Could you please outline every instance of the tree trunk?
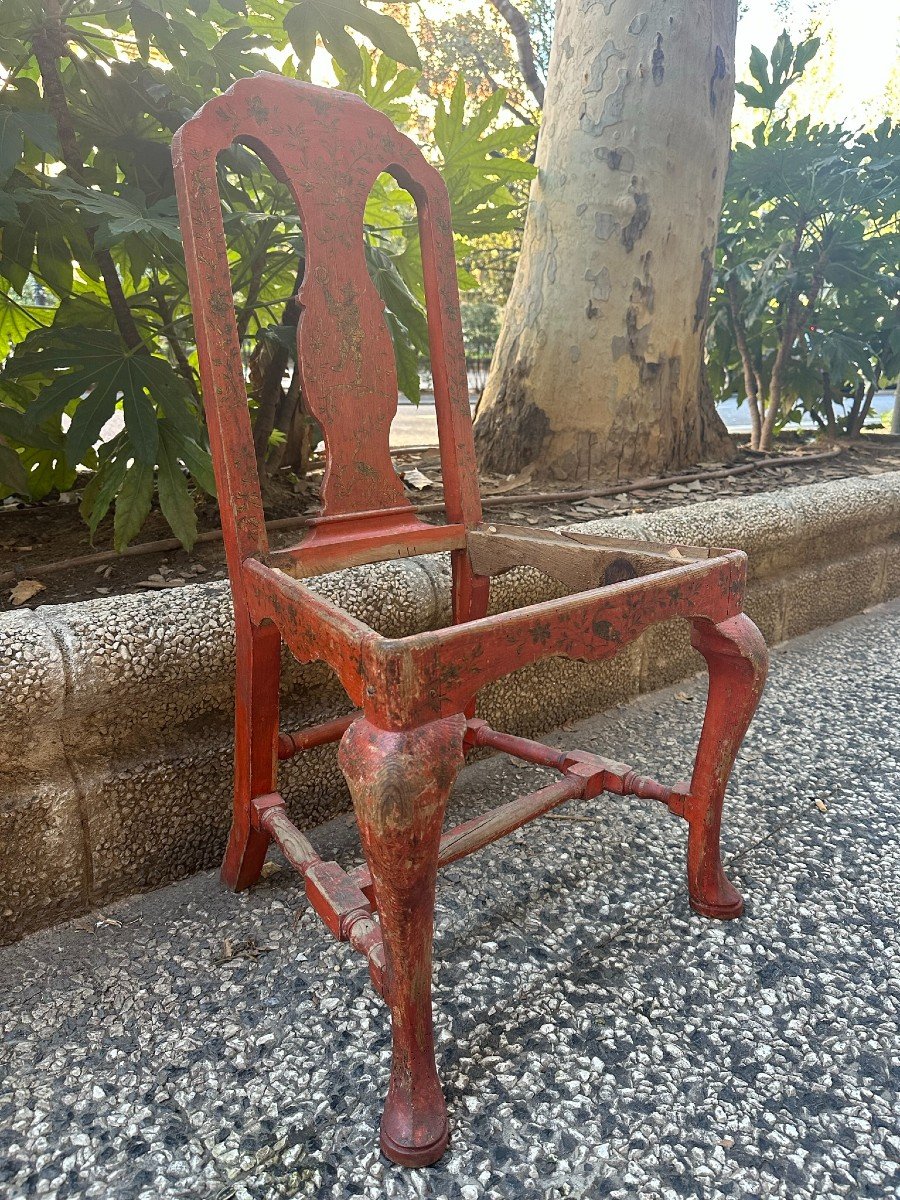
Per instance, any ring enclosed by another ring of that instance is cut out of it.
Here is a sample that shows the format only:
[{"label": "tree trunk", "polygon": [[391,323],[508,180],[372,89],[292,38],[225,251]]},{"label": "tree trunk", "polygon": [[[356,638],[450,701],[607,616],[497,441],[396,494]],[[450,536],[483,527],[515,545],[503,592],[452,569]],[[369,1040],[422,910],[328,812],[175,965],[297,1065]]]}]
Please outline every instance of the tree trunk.
[{"label": "tree trunk", "polygon": [[762,426],[759,400],[760,394],[759,379],[756,372],[741,312],[741,299],[737,282],[733,275],[729,275],[726,286],[729,302],[732,331],[741,359],[746,394],[751,423],[751,448],[755,449],[759,447]]},{"label": "tree trunk", "polygon": [[834,391],[829,372],[822,372],[823,394],[823,406],[825,414],[825,427],[830,437],[835,438],[839,435],[834,407]]},{"label": "tree trunk", "polygon": [[860,415],[856,432],[857,436],[861,436],[865,427],[865,423],[868,418],[876,392],[876,382],[870,382],[867,387],[865,400]]},{"label": "tree trunk", "polygon": [[704,327],[730,137],[737,0],[650,0],[640,7],[623,0],[560,0],[549,72],[546,101],[522,251],[475,431],[483,467],[509,474],[536,462],[536,474],[570,480],[649,473],[728,453],[732,445],[702,384]]}]

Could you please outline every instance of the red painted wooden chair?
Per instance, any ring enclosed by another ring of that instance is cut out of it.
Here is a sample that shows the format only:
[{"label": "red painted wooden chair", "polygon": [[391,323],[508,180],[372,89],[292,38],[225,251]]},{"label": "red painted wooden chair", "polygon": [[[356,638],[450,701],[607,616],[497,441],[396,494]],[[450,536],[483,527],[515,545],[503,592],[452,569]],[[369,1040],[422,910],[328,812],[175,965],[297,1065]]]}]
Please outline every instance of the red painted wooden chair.
[{"label": "red painted wooden chair", "polygon": [[[723,797],[733,762],[762,690],[768,660],[762,636],[742,611],[746,556],[736,551],[666,546],[483,525],[471,425],[448,197],[439,175],[389,120],[354,96],[265,74],[242,80],[203,107],[175,136],[173,155],[202,377],[238,633],[234,818],[222,873],[232,889],[247,888],[258,878],[271,839],[304,875],[308,898],[332,932],[366,955],[374,985],[387,1001],[393,1025],[393,1064],[381,1131],[382,1149],[395,1162],[417,1167],[438,1160],[448,1141],[447,1115],[434,1061],[431,998],[433,914],[437,870],[572,798],[591,798],[604,791],[658,800],[688,822],[687,881],[692,908],[708,917],[731,918],[742,912],[742,900],[722,871],[719,842]],[[293,192],[305,234],[306,270],[299,298],[298,358],[305,401],[324,431],[327,459],[320,516],[295,548],[270,553],[264,524],[217,185],[216,156],[236,140],[252,147]],[[562,751],[496,731],[471,716],[478,689],[528,663],[555,655],[593,661],[613,656],[651,625],[676,616],[691,622],[693,643],[709,664],[709,696],[692,780],[672,788],[592,753]],[[399,397],[391,341],[363,254],[363,209],[372,184],[386,170],[414,197],[418,211],[447,524],[431,526],[418,518],[391,463],[388,435]],[[305,587],[302,578],[351,565],[439,551],[452,555],[453,626],[399,639],[387,639]],[[321,859],[289,819],[275,779],[278,759],[340,738],[339,761],[352,794],[367,865],[350,874]],[[493,747],[560,772],[560,781],[442,834],[447,794],[471,746]],[[304,732],[279,734],[279,669],[282,638],[299,661],[326,660],[360,711]],[[563,598],[487,617],[489,578],[520,564],[532,564],[572,590]]]}]

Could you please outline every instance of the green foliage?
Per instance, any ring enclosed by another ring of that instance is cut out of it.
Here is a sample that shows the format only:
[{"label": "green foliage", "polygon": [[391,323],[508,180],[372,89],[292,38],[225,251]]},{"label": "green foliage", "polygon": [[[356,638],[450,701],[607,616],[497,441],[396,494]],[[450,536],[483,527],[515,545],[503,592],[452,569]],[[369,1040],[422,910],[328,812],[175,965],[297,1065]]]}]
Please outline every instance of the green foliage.
[{"label": "green foliage", "polygon": [[[541,108],[523,76],[509,26],[493,5],[487,1],[473,6],[447,5],[443,14],[434,6],[419,16],[418,34],[426,82],[436,91],[449,95],[459,74],[463,74],[474,94],[480,98],[489,95],[502,85],[505,90],[504,104],[519,118],[539,124]],[[517,0],[516,7],[526,20],[537,70],[545,80],[548,73],[555,7],[553,0]]]},{"label": "green foliage", "polygon": [[757,442],[765,446],[773,431],[808,412],[830,432],[859,432],[876,386],[900,372],[900,296],[896,268],[900,253],[900,128],[885,120],[873,132],[861,133],[777,114],[786,91],[812,59],[819,45],[814,38],[795,47],[784,32],[768,58],[754,47],[749,68],[757,86],[741,85],[742,94],[767,115],[753,130],[752,143],[735,147],[726,186],[708,342],[711,380],[723,396],[735,389],[750,403]]},{"label": "green foliage", "polygon": [[771,54],[771,61],[755,44],[751,49],[749,69],[757,87],[743,83],[735,84],[736,90],[752,107],[773,111],[786,92],[801,76],[805,68],[814,58],[820,47],[820,38],[814,37],[802,42],[795,48],[786,30],[778,36]]},{"label": "green foliage", "polygon": [[348,30],[352,29],[365,37],[391,59],[411,67],[420,67],[418,51],[407,30],[390,16],[376,12],[358,0],[303,0],[288,11],[284,18],[284,25],[296,55],[301,72],[308,78],[318,39],[343,71],[350,77],[362,77],[359,48]]},{"label": "green foliage", "polygon": [[[498,121],[505,94],[469,103],[461,80],[448,104],[430,102],[419,90],[419,54],[406,28],[373,0],[303,0],[291,6],[264,0],[113,0],[99,8],[92,0],[6,0],[0,20],[0,415],[0,496],[15,492],[34,499],[72,487],[79,471],[90,471],[80,510],[93,533],[112,510],[114,544],[120,549],[137,534],[156,500],[176,535],[189,547],[196,536],[195,488],[213,492],[169,150],[172,134],[206,99],[260,69],[308,79],[316,47],[329,51],[340,86],[356,92],[402,127],[434,128],[433,158],[449,183],[459,259],[469,257],[481,239],[513,229],[521,207],[509,184],[529,178],[533,168],[517,153],[532,131]],[[247,356],[249,401],[255,428],[263,431],[260,464],[264,487],[281,465],[303,471],[310,441],[294,366],[297,272],[304,245],[289,193],[249,150],[235,147],[221,159],[220,185],[239,328]],[[400,388],[415,401],[419,393],[418,361],[429,354],[418,238],[412,199],[387,175],[375,185],[366,210],[366,254],[393,339]],[[112,437],[101,432],[114,417]]]}]

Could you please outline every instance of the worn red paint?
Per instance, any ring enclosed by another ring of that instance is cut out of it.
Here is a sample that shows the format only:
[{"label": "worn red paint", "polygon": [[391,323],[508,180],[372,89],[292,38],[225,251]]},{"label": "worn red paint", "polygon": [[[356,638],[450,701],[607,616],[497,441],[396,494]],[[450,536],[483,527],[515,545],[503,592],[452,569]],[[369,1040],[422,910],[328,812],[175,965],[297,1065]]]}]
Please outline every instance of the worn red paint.
[{"label": "worn red paint", "polygon": [[[484,526],[482,522],[465,370],[448,197],[441,179],[410,141],[356,97],[264,73],[241,81],[206,105],[175,135],[173,154],[202,379],[235,611],[237,650],[234,816],[222,873],[230,887],[243,889],[257,880],[272,837],[305,878],[310,901],[331,931],[367,956],[374,984],[391,1008],[394,1057],[382,1128],[382,1148],[398,1163],[422,1166],[439,1158],[448,1141],[447,1115],[434,1061],[430,988],[435,879],[439,866],[478,849],[566,800],[607,791],[658,800],[689,822],[687,873],[691,904],[705,916],[738,916],[742,901],[722,871],[719,838],[725,785],[765,680],[767,654],[760,634],[742,611],[746,564],[744,554]],[[306,272],[299,295],[298,359],[306,402],[324,430],[327,460],[320,515],[293,549],[270,554],[263,519],[217,185],[216,156],[236,140],[253,147],[293,192],[305,233]],[[670,787],[595,754],[557,750],[491,730],[472,716],[480,687],[552,654],[590,661],[614,656],[651,625],[675,617],[691,622],[694,644],[709,664],[710,690],[692,781]],[[417,517],[390,463],[388,436],[398,399],[391,341],[363,256],[363,209],[373,182],[387,170],[412,194],[418,209],[447,521],[431,527]],[[301,578],[342,567],[438,550],[452,553],[453,627],[389,640],[306,588]],[[349,875],[321,858],[290,821],[276,784],[276,760],[340,738],[339,762],[351,789],[367,865]],[[562,773],[562,780],[441,835],[446,800],[468,744],[493,746]],[[358,712],[303,732],[278,734],[281,640],[301,662],[322,659],[334,669]],[[568,586],[574,595],[487,617],[490,577],[520,562],[536,566]]]}]

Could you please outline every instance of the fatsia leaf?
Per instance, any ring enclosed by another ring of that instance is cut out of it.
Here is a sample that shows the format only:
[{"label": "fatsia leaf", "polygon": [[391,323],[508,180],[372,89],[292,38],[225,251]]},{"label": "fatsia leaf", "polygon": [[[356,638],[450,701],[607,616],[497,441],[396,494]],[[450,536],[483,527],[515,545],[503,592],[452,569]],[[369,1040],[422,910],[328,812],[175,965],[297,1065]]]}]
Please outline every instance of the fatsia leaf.
[{"label": "fatsia leaf", "polygon": [[4,405],[0,405],[0,436],[7,438],[22,445],[51,450],[58,449],[58,443],[46,433],[32,423],[26,414]]},{"label": "fatsia leaf", "polygon": [[402,278],[392,257],[378,247],[368,247],[366,253],[369,271],[378,292],[388,309],[405,332],[407,338],[421,352],[427,355],[429,348],[427,322],[425,312]]},{"label": "fatsia leaf", "polygon": [[735,90],[743,97],[750,107],[761,108],[769,107],[766,95],[762,90],[754,88],[747,84],[741,83],[735,83]]},{"label": "fatsia leaf", "polygon": [[123,480],[129,464],[129,457],[124,451],[104,461],[95,473],[84,490],[80,507],[81,515],[88,525],[92,537],[109,510]]},{"label": "fatsia leaf", "polygon": [[19,218],[19,211],[16,201],[8,191],[0,190],[0,223],[17,222]]},{"label": "fatsia leaf", "polygon": [[28,495],[30,490],[28,476],[18,454],[8,446],[0,442],[0,484],[7,488],[11,491],[21,495]]},{"label": "fatsia leaf", "polygon": [[359,79],[363,72],[358,48],[347,30],[351,29],[364,36],[376,47],[396,61],[411,67],[419,67],[420,59],[414,42],[403,26],[392,17],[374,11],[358,0],[302,0],[285,14],[283,24],[303,70],[308,73],[315,52],[317,35],[345,72],[353,79]]},{"label": "fatsia leaf", "polygon": [[177,443],[164,428],[160,436],[158,488],[161,509],[173,532],[187,550],[191,549],[197,537],[197,520],[193,499],[179,461]]},{"label": "fatsia leaf", "polygon": [[98,375],[95,368],[89,367],[79,370],[75,370],[68,374],[56,376],[47,387],[42,388],[38,397],[29,408],[28,414],[31,421],[36,424],[63,411],[71,401],[78,399],[87,394],[96,382]]},{"label": "fatsia leaf", "polygon": [[153,403],[141,387],[135,385],[124,392],[123,413],[126,428],[137,459],[144,465],[151,468],[155,465],[158,446],[158,421]]},{"label": "fatsia leaf", "polygon": [[186,466],[195,482],[210,496],[216,497],[216,487],[211,458],[209,451],[199,445],[191,439],[180,437],[176,431],[174,437],[177,442],[179,456]]},{"label": "fatsia leaf", "polygon": [[166,198],[148,207],[143,192],[136,188],[120,195],[88,188],[64,176],[60,176],[49,182],[47,191],[60,200],[74,202],[80,210],[104,218],[105,226],[97,239],[98,245],[107,248],[131,234],[139,233],[156,235],[176,243],[180,243],[180,231],[174,198]]},{"label": "fatsia leaf", "polygon": [[61,298],[67,295],[72,291],[73,275],[72,254],[58,227],[48,223],[38,230],[36,243],[37,255],[37,273]]},{"label": "fatsia leaf", "polygon": [[113,416],[118,398],[117,374],[114,367],[107,367],[98,376],[90,393],[79,401],[66,435],[66,453],[70,462],[79,463],[93,446],[103,426]]},{"label": "fatsia leaf", "polygon": [[776,40],[771,54],[772,80],[774,84],[780,84],[787,76],[793,61],[794,53],[793,44],[786,30],[783,30]]},{"label": "fatsia leaf", "polygon": [[0,110],[0,181],[6,179],[23,157],[25,137],[48,154],[57,154],[59,150],[55,119],[49,114],[19,110],[3,106]]},{"label": "fatsia leaf", "polygon": [[386,317],[393,341],[398,387],[414,405],[419,403],[421,386],[418,371],[419,353],[411,341],[406,330],[392,314],[388,313]]},{"label": "fatsia leaf", "polygon": [[56,121],[50,113],[19,110],[18,115],[19,124],[25,137],[48,155],[58,155],[60,151]]},{"label": "fatsia leaf", "polygon": [[751,49],[749,64],[750,74],[756,81],[760,85],[760,89],[764,92],[768,87],[769,83],[768,66],[768,58],[759,47],[753,45]]},{"label": "fatsia leaf", "polygon": [[802,43],[797,47],[794,58],[794,72],[801,73],[818,52],[821,45],[821,39],[818,37],[814,37]]},{"label": "fatsia leaf", "polygon": [[134,462],[127,470],[116,497],[114,520],[114,548],[118,551],[123,550],[139,531],[150,512],[153,493],[153,468],[143,463]]},{"label": "fatsia leaf", "polygon": [[22,342],[30,331],[50,323],[53,319],[54,309],[22,304],[0,291],[0,360],[4,359],[16,345]]},{"label": "fatsia leaf", "polygon": [[3,230],[2,251],[0,255],[0,274],[9,281],[15,292],[22,294],[31,272],[35,245],[36,227],[33,219],[29,218],[21,222],[9,222]]},{"label": "fatsia leaf", "polygon": [[24,148],[24,140],[17,113],[12,110],[7,109],[0,112],[0,180],[5,180],[21,160]]},{"label": "fatsia leaf", "polygon": [[116,332],[74,326],[37,331],[28,336],[6,365],[0,377],[14,381],[35,380],[45,384],[29,411],[29,419],[35,424],[75,403],[66,443],[70,461],[77,464],[90,449],[121,398],[133,453],[144,465],[155,465],[158,439],[156,400],[184,433],[195,438],[201,437],[199,423],[193,415],[185,382],[166,359],[151,354],[127,350]]}]

